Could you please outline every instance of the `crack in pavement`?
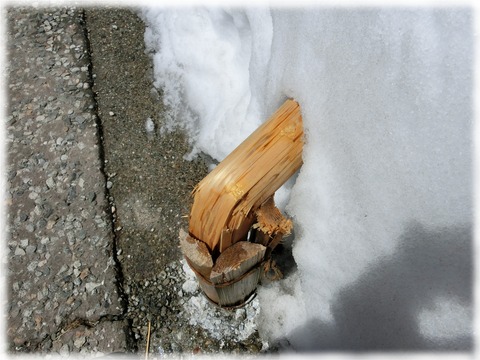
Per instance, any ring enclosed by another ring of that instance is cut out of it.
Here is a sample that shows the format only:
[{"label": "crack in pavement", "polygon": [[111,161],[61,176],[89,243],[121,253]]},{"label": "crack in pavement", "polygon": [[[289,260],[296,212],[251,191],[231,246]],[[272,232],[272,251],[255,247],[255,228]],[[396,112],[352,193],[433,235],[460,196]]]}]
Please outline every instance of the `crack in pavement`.
[{"label": "crack in pavement", "polygon": [[[62,336],[68,330],[81,325],[88,327],[93,327],[104,321],[125,321],[128,308],[128,297],[123,288],[124,279],[123,274],[122,265],[118,259],[117,254],[117,237],[115,229],[115,212],[113,211],[115,204],[113,197],[108,186],[105,186],[106,197],[110,206],[105,210],[110,221],[110,225],[112,236],[112,256],[114,263],[115,275],[115,284],[119,293],[120,303],[122,307],[122,311],[121,315],[112,315],[108,314],[101,316],[99,320],[93,322],[82,318],[77,318],[60,330]],[[98,153],[100,160],[100,171],[105,179],[106,185],[109,177],[105,170],[105,147],[103,133],[103,125],[98,110],[97,95],[93,88],[93,73],[92,52],[88,30],[86,22],[85,9],[81,10],[81,19],[80,24],[82,25],[86,48],[89,65],[88,70],[88,78],[92,89],[94,106],[95,120],[97,129],[96,133],[99,145],[98,149]],[[131,321],[128,321],[128,326],[125,332],[127,348],[126,346],[126,352],[134,352],[137,348],[136,342],[132,332],[131,325]]]}]

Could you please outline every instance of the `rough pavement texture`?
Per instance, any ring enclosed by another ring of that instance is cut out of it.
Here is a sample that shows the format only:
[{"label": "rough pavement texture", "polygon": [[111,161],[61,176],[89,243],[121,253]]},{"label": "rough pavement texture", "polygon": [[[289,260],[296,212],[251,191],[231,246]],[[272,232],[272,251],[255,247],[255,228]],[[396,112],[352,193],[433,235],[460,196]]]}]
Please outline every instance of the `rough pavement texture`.
[{"label": "rough pavement texture", "polygon": [[[116,241],[118,245],[117,254],[123,270],[125,292],[128,297],[128,310],[127,317],[131,322],[137,349],[142,352],[145,348],[148,320],[152,326],[150,349],[151,354],[176,353],[211,353],[219,352],[258,353],[263,346],[256,331],[249,338],[240,340],[234,328],[240,325],[245,314],[254,312],[253,308],[236,312],[228,312],[216,309],[213,305],[203,303],[199,291],[187,292],[183,286],[186,278],[182,264],[178,241],[178,234],[180,227],[186,228],[191,201],[191,192],[196,184],[207,174],[207,166],[201,159],[186,161],[182,157],[190,151],[186,138],[180,131],[162,134],[160,130],[164,121],[161,94],[153,88],[153,72],[151,60],[145,52],[144,39],[145,25],[136,14],[135,10],[104,8],[86,10],[85,17],[91,51],[95,94],[98,106],[98,113],[103,128],[105,156],[111,207],[115,209],[114,222]],[[199,324],[202,320],[192,317],[199,316],[195,306],[203,306],[207,315],[212,317],[212,323],[221,322],[233,330],[219,339],[212,337]]]},{"label": "rough pavement texture", "polygon": [[10,351],[103,352],[127,351],[128,346],[128,323],[124,318],[125,306],[119,294],[117,280],[119,276],[115,257],[110,214],[105,193],[105,183],[94,100],[91,88],[90,63],[81,11],[65,9],[39,11],[32,9],[9,8],[8,15],[9,81],[8,86],[9,108],[7,122],[8,149],[7,172],[9,185],[8,200],[9,300],[7,332]]},{"label": "rough pavement texture", "polygon": [[8,140],[8,223],[9,275],[8,344],[10,352],[107,353],[146,350],[147,322],[151,322],[150,352],[152,359],[170,353],[257,353],[268,348],[260,339],[254,322],[259,310],[258,300],[237,311],[220,310],[207,302],[184,267],[178,245],[178,229],[187,227],[191,190],[206,174],[207,165],[200,159],[185,162],[183,155],[189,152],[188,141],[180,131],[164,134],[160,131],[163,121],[162,93],[153,89],[152,64],[144,48],[144,24],[132,9],[37,9],[9,8],[8,13],[9,80],[8,85],[9,114],[6,125]]}]

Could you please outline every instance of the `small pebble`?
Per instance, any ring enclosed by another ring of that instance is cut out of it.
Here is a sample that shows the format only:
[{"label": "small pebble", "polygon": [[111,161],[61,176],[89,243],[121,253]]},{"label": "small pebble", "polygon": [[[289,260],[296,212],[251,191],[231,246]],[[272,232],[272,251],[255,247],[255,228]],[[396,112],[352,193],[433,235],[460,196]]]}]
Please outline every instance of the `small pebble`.
[{"label": "small pebble", "polygon": [[47,186],[51,189],[54,188],[55,184],[55,183],[52,177],[49,177],[46,181]]},{"label": "small pebble", "polygon": [[31,272],[35,270],[37,267],[38,263],[37,261],[33,261],[27,266],[27,270]]},{"label": "small pebble", "polygon": [[94,192],[89,192],[88,197],[89,201],[91,202],[95,201],[96,197],[96,193]]},{"label": "small pebble", "polygon": [[36,251],[37,247],[34,245],[30,245],[28,246],[27,246],[25,251],[26,251],[27,254],[32,254]]},{"label": "small pebble", "polygon": [[26,254],[25,250],[21,249],[23,248],[17,247],[14,253],[14,254],[18,256],[22,256]]},{"label": "small pebble", "polygon": [[148,134],[149,133],[153,133],[155,130],[155,125],[151,118],[147,118],[145,124],[145,128]]},{"label": "small pebble", "polygon": [[80,348],[85,344],[86,340],[87,339],[83,336],[81,337],[80,337],[74,341],[74,345],[76,348]]},{"label": "small pebble", "polygon": [[87,291],[89,293],[91,292],[96,288],[102,284],[100,283],[96,283],[90,282],[85,285],[86,292]]}]

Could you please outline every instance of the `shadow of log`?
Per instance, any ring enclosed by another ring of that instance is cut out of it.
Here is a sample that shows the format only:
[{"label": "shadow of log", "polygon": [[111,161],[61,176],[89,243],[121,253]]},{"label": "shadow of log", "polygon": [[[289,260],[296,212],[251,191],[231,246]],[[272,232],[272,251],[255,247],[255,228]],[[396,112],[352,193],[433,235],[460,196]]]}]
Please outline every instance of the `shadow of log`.
[{"label": "shadow of log", "polygon": [[287,277],[296,271],[297,265],[294,258],[292,252],[293,244],[295,237],[295,233],[292,229],[292,233],[284,238],[280,244],[273,250],[271,257],[276,263],[279,267],[283,275],[283,277]]},{"label": "shadow of log", "polygon": [[[473,346],[471,330],[473,326],[471,317],[460,327],[466,330],[451,336],[429,337],[424,335],[419,326],[419,315],[422,311],[435,309],[435,299],[442,298],[451,299],[472,310],[473,264],[472,230],[470,226],[461,226],[442,229],[430,230],[417,223],[411,223],[400,238],[398,247],[392,255],[381,259],[360,276],[357,281],[341,290],[332,304],[334,322],[329,325],[313,318],[306,326],[297,329],[289,336],[290,342],[284,339],[279,342],[278,346],[281,351],[416,351],[471,351]],[[448,328],[449,324],[441,324]]]}]

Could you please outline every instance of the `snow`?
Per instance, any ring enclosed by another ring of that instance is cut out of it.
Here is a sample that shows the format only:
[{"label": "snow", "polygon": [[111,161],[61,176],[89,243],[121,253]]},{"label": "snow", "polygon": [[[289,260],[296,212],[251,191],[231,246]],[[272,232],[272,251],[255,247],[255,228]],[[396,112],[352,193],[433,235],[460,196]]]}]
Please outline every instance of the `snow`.
[{"label": "snow", "polygon": [[146,132],[150,134],[154,132],[155,130],[155,125],[152,119],[151,118],[147,118],[145,122],[145,128]]},{"label": "snow", "polygon": [[[419,321],[420,331],[428,338],[433,338],[433,341],[436,341],[458,337],[461,337],[466,330],[474,330],[472,329],[465,329],[466,324],[471,324],[470,319],[472,319],[473,315],[472,309],[447,297],[440,297],[435,300],[435,306],[431,309],[424,309],[419,315]],[[447,315],[455,313],[455,317],[451,318]]]},{"label": "snow", "polygon": [[259,300],[255,298],[247,303],[244,307],[233,310],[226,310],[212,305],[198,287],[195,275],[188,265],[185,260],[181,260],[186,279],[182,288],[192,295],[185,304],[184,309],[189,319],[189,324],[200,326],[212,337],[218,340],[229,338],[238,341],[246,340],[257,329],[256,323],[259,313]]},{"label": "snow", "polygon": [[295,221],[293,255],[298,267],[296,272],[278,283],[259,288],[260,313],[257,322],[261,336],[295,349],[454,349],[456,345],[471,347],[472,268],[471,253],[473,206],[472,196],[473,56],[472,12],[467,8],[310,8],[274,9],[265,8],[231,9],[186,8],[180,10],[150,7],[141,11],[147,25],[145,41],[154,61],[155,85],[164,89],[164,100],[170,111],[164,132],[180,127],[189,133],[194,148],[188,159],[203,151],[219,162],[290,96],[301,104],[305,132],[304,163],[297,177],[278,192],[277,201]]}]

